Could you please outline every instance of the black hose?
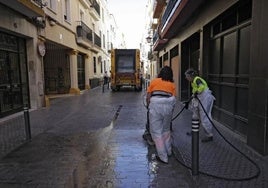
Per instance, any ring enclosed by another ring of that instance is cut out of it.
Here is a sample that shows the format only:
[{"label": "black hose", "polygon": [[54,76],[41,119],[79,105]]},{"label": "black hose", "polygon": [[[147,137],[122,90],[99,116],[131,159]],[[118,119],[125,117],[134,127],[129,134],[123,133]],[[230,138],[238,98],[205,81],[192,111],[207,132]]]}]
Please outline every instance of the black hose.
[{"label": "black hose", "polygon": [[[259,168],[258,164],[245,154],[242,152],[235,146],[222,135],[211,119],[208,115],[204,108],[204,107],[199,98],[196,96],[197,99],[203,110],[211,123],[215,129],[224,140],[226,142],[239,153],[243,156],[256,167],[257,171],[256,174],[249,177],[243,178],[229,178],[218,176],[201,171],[198,172],[204,175],[219,179],[227,180],[232,181],[243,181],[250,180],[256,178],[260,175],[261,171],[260,166]],[[172,121],[176,119],[183,111],[186,107],[186,105],[184,105],[184,106],[177,114],[177,115],[172,118]],[[177,159],[177,156],[176,158],[180,164],[181,164],[185,167],[189,169],[193,169],[192,168],[188,166],[184,163]],[[194,98],[192,97],[186,102],[188,103]],[[144,104],[144,105],[148,110],[148,107]],[[144,103],[144,101],[142,102]]]},{"label": "black hose", "polygon": [[176,116],[172,118],[172,121],[176,119],[183,111],[186,107],[184,106],[181,110]]},{"label": "black hose", "polygon": [[[257,172],[256,174],[249,177],[243,178],[229,178],[218,176],[201,171],[198,172],[204,175],[219,179],[222,179],[232,181],[244,181],[256,178],[260,175],[261,170],[257,163],[254,161],[252,159],[242,152],[230,142],[222,135],[213,122],[208,115],[204,108],[204,107],[201,102],[199,98],[196,96],[197,99],[202,108],[209,120],[212,124],[213,126],[219,134],[224,140],[226,142],[239,153],[243,156],[249,161],[257,168]],[[177,156],[176,158],[180,164],[189,169],[193,169],[192,168],[188,166],[184,163],[181,161],[177,159]],[[172,121],[178,117],[182,112],[185,108],[185,105],[182,110],[172,119]],[[188,101],[189,103],[192,99],[192,96],[189,101]]]},{"label": "black hose", "polygon": [[229,178],[221,177],[209,174],[204,172],[200,172],[200,173],[217,178],[228,180],[240,181],[244,180],[248,180],[256,178],[260,175],[261,170],[257,163],[254,161],[244,153],[240,151],[240,150],[224,137],[220,131],[217,128],[205,110],[203,105],[198,97],[196,97],[203,110],[211,123],[215,129],[224,140],[226,142],[239,153],[243,156],[249,161],[257,168],[257,172],[256,174],[251,176],[252,177],[242,178],[236,178],[238,179],[233,178]]}]

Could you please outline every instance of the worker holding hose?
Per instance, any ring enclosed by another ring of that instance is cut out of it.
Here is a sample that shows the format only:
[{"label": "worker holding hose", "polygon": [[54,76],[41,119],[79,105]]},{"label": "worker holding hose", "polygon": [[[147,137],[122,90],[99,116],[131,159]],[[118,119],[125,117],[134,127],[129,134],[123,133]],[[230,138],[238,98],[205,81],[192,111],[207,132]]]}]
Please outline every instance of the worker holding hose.
[{"label": "worker holding hose", "polygon": [[156,149],[157,153],[157,159],[161,162],[168,163],[168,156],[172,155],[171,144],[171,139],[170,124],[172,120],[173,111],[175,106],[176,101],[175,94],[175,85],[173,81],[173,73],[171,68],[165,65],[161,70],[157,78],[153,79],[150,84],[147,90],[147,95],[146,99],[149,112],[149,127],[152,138],[155,144]]},{"label": "worker holding hose", "polygon": [[[203,78],[199,77],[197,73],[194,69],[190,68],[185,73],[186,78],[191,84],[193,97],[197,97],[199,100],[192,99],[191,104],[198,108],[198,110],[200,122],[204,128],[206,137],[201,140],[203,142],[208,142],[213,141],[213,128],[212,124],[209,119],[213,119],[211,117],[211,113],[213,105],[215,98],[213,95],[206,82]],[[198,104],[198,102],[202,102],[202,107],[201,104]],[[188,136],[191,133],[187,133]],[[204,109],[202,108],[203,105]]]}]

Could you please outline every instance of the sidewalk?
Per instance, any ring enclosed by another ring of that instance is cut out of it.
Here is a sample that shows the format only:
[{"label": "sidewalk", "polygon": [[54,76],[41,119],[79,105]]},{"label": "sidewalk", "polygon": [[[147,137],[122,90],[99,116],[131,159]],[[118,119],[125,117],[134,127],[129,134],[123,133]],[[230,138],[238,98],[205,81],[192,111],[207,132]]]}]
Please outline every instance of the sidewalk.
[{"label": "sidewalk", "polygon": [[[218,132],[214,128],[214,138],[212,142],[205,143],[199,142],[199,175],[195,183],[200,187],[241,187],[241,188],[248,187],[256,188],[258,187],[263,188],[268,186],[268,157],[264,157],[259,155],[248,147],[241,137],[232,132],[222,125],[215,122],[216,127],[219,131],[230,143],[236,147],[239,151],[235,149],[222,138]],[[188,110],[184,110],[180,116],[173,121],[173,129],[174,147],[176,151],[178,161],[188,167],[191,167],[192,158],[191,149],[192,148],[191,141],[191,136],[187,136],[186,132],[191,130],[191,119],[192,113]],[[205,137],[202,127],[200,127],[200,131],[199,138]],[[248,157],[255,162],[257,166],[247,159]],[[177,113],[183,106],[178,105]]]},{"label": "sidewalk", "polygon": [[[32,141],[24,144],[14,150],[0,160],[0,188],[31,188],[102,187],[129,188],[144,187],[161,188],[194,187],[209,188],[220,187],[263,188],[268,187],[268,157],[260,156],[249,148],[240,137],[221,125],[215,125],[227,139],[244,153],[257,163],[261,170],[260,175],[256,178],[250,179],[257,174],[258,170],[254,165],[222,139],[219,134],[215,131],[213,142],[205,143],[200,142],[199,151],[199,176],[191,176],[191,170],[183,165],[191,167],[191,137],[187,136],[186,132],[191,130],[191,112],[185,109],[180,116],[173,121],[173,146],[175,155],[171,157],[168,165],[158,163],[155,157],[156,152],[154,147],[149,146],[143,141],[142,136],[146,121],[146,110],[143,105],[143,93],[130,91],[113,93],[107,90],[103,93],[100,87],[85,92],[79,96],[70,96],[51,100],[51,107],[30,112],[32,132]],[[179,112],[182,106],[179,102],[176,106],[174,116]],[[15,121],[17,129],[23,121],[21,117]],[[203,133],[201,128],[199,137],[202,138]]]}]

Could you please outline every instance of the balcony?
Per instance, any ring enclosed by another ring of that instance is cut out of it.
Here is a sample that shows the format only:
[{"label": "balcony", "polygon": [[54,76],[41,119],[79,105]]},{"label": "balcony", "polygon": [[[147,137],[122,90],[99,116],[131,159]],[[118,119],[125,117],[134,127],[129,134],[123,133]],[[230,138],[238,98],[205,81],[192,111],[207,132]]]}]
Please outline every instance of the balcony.
[{"label": "balcony", "polygon": [[166,1],[164,0],[158,0],[154,2],[153,17],[154,18],[158,19],[159,18],[160,18],[162,11],[165,7],[166,5]]},{"label": "balcony", "polygon": [[159,36],[158,32],[155,32],[153,38],[153,51],[160,51],[163,47],[164,49],[164,47],[168,41],[167,39],[163,39],[159,38]]},{"label": "balcony", "polygon": [[148,60],[152,60],[153,58],[153,54],[152,50],[150,50],[147,55]]},{"label": "balcony", "polygon": [[45,14],[43,9],[42,9],[44,5],[42,0],[1,0],[1,3],[20,13],[25,16],[32,19],[35,18],[39,17],[43,17]]},{"label": "balcony", "polygon": [[101,40],[101,38],[95,33],[93,33],[93,44],[91,48],[89,49],[94,53],[99,53],[101,49],[101,43],[102,45]]},{"label": "balcony", "polygon": [[206,0],[197,0],[193,1],[189,0],[170,0],[168,3],[164,13],[162,17],[160,25],[161,33],[161,38],[170,39],[175,36],[184,25],[195,15],[194,13],[196,12],[205,1]]},{"label": "balcony", "polygon": [[88,9],[89,9],[91,5],[91,1],[89,0],[79,0],[82,5]]},{"label": "balcony", "polygon": [[101,48],[101,39],[95,32],[94,34],[94,44],[99,47]]},{"label": "balcony", "polygon": [[180,4],[182,0],[170,0],[167,5],[166,9],[162,17],[162,19],[161,28],[165,27],[165,26],[170,20],[173,15],[173,14],[176,9]]},{"label": "balcony", "polygon": [[82,46],[86,48],[90,48],[92,46],[93,42],[93,34],[92,30],[84,23],[85,22],[79,21],[77,26],[76,29],[76,40],[77,44]]},{"label": "balcony", "polygon": [[108,53],[111,53],[111,51],[113,48],[113,43],[112,42],[108,42],[108,46],[107,44],[108,48]]},{"label": "balcony", "polygon": [[99,21],[100,19],[100,6],[97,2],[96,0],[89,0],[91,3],[89,11],[90,15],[92,16],[95,21]]}]

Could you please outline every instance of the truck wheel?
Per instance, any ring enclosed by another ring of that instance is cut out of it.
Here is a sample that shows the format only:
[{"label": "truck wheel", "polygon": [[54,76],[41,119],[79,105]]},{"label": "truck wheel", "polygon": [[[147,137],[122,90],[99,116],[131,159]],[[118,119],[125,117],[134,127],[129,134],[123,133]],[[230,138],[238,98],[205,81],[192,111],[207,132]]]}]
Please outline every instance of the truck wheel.
[{"label": "truck wheel", "polygon": [[143,89],[140,87],[135,87],[135,91],[139,91],[139,92]]}]

